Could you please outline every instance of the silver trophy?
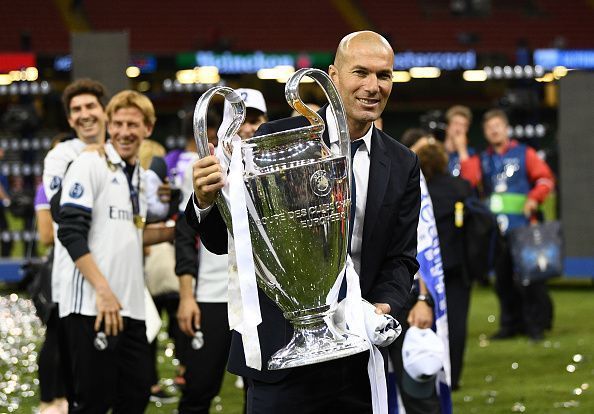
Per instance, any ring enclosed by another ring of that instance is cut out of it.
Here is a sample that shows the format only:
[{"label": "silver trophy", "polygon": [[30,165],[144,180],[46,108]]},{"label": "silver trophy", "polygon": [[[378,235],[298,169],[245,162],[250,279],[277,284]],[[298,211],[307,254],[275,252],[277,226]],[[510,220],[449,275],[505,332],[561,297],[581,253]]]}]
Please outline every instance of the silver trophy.
[{"label": "silver trophy", "polygon": [[[241,145],[251,241],[258,285],[279,307],[294,328],[294,335],[288,345],[276,352],[267,364],[271,370],[301,366],[336,359],[369,350],[367,343],[357,335],[341,330],[332,321],[330,306],[326,304],[328,294],[345,267],[349,232],[350,200],[350,142],[344,108],[337,90],[327,74],[317,69],[300,69],[288,80],[285,90],[286,99],[290,106],[306,117],[311,125],[296,129],[245,139]],[[231,141],[245,117],[245,106],[241,99],[231,88],[215,87],[204,93],[197,103],[194,115],[194,130],[199,156],[204,157],[209,155],[206,127],[206,118],[209,102],[215,94],[221,95],[232,104],[234,118],[222,141],[224,155],[230,160],[232,150]],[[313,78],[324,90],[335,118],[339,139],[338,146],[341,154],[333,154],[321,139],[325,126],[322,118],[304,104],[299,95],[299,85],[304,75]],[[217,205],[228,227],[232,231],[229,209],[223,197],[218,195]]]}]

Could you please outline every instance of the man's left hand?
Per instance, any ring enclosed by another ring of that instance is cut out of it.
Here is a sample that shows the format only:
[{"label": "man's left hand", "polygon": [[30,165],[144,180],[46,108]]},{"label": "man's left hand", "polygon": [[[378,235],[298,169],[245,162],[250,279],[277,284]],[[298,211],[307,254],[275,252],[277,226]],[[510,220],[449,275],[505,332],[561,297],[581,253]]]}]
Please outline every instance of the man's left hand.
[{"label": "man's left hand", "polygon": [[524,216],[528,218],[529,218],[537,211],[538,207],[538,203],[535,199],[528,198],[525,203],[523,210]]},{"label": "man's left hand", "polygon": [[164,203],[169,203],[171,199],[171,184],[167,181],[166,180],[163,184],[159,185],[158,190],[157,188],[157,193],[161,202]]},{"label": "man's left hand", "polygon": [[85,148],[84,147],[83,152],[98,152],[101,157],[105,157],[105,148],[103,144],[95,143],[90,143],[92,144],[87,144]]},{"label": "man's left hand", "polygon": [[375,313],[378,314],[389,314],[391,310],[391,308],[389,304],[383,303],[376,303],[374,304],[375,308]]}]

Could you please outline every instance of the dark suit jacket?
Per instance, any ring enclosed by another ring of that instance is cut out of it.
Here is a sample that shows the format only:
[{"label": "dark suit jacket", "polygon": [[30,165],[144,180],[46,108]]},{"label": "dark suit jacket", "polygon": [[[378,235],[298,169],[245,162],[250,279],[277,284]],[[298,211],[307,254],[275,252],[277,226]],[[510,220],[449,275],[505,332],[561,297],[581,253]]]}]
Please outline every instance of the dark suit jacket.
[{"label": "dark suit jacket", "polygon": [[[372,303],[389,303],[392,315],[397,315],[404,306],[411,287],[413,276],[419,267],[416,258],[417,228],[420,204],[419,164],[416,155],[385,133],[374,128],[371,147],[369,181],[363,235],[360,283],[363,298]],[[268,371],[266,367],[270,356],[289,342],[292,336],[292,328],[282,315],[282,311],[259,289],[259,296],[263,323],[258,327],[264,368],[259,371],[246,367],[240,335],[234,332],[228,366],[230,372],[250,378],[271,383],[279,381],[287,375],[289,370]],[[203,243],[211,252],[222,254],[227,252],[227,235],[225,226],[216,205],[199,225],[191,199],[185,211],[188,222],[199,231]],[[309,125],[305,117],[293,117],[265,123],[258,129],[257,136]],[[325,119],[325,106],[319,112]],[[323,138],[328,144],[328,136],[326,131]]]},{"label": "dark suit jacket", "polygon": [[455,227],[455,203],[459,201],[462,202],[472,195],[472,190],[469,183],[465,180],[461,178],[452,176],[448,173],[433,176],[427,183],[428,190],[431,197],[440,243],[440,247],[444,269],[451,269],[463,265],[464,261],[464,238],[463,229]]}]

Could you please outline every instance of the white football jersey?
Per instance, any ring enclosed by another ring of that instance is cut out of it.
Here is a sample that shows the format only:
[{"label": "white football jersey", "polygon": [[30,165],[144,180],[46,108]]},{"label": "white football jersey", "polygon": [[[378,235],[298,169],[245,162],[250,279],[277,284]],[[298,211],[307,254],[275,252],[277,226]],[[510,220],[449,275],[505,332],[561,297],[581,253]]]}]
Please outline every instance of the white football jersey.
[{"label": "white football jersey", "polygon": [[[60,143],[48,152],[44,160],[43,181],[44,190],[49,203],[55,194],[60,190],[64,177],[69,166],[82,152],[86,145],[82,140],[76,138]],[[57,224],[53,221],[54,237],[54,259],[52,269],[52,277],[51,281],[52,289],[52,301],[59,304],[59,274],[63,268],[72,268],[73,264],[71,259],[68,253],[57,238]]]},{"label": "white football jersey", "polygon": [[[139,190],[139,216],[146,218],[147,206],[144,179],[144,170],[137,164],[130,184],[123,168],[125,164],[110,143],[105,145],[107,160],[95,152],[84,152],[72,163],[63,181],[63,188],[60,205],[82,209],[91,213],[92,220],[88,236],[88,244],[92,257],[122,306],[121,315],[139,320],[145,320],[143,261],[143,230],[136,227],[134,220],[130,186]],[[61,269],[59,276],[60,298],[59,312],[61,318],[73,313],[91,316],[97,315],[95,291],[93,287],[83,276],[72,262],[71,270]]]},{"label": "white football jersey", "polygon": [[[194,287],[196,302],[213,303],[224,303],[228,301],[228,255],[217,255],[207,250],[205,246],[201,244],[199,252],[199,264],[197,282]],[[183,211],[193,193],[193,162],[199,158],[198,154],[190,152],[186,152],[186,157],[185,170],[179,183],[182,193],[180,210]]]}]

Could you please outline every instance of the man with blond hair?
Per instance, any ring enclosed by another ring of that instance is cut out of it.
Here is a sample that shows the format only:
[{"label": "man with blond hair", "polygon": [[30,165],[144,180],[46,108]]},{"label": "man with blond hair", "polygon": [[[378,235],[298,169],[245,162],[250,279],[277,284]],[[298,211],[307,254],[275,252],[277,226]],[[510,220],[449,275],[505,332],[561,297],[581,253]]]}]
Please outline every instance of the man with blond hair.
[{"label": "man with blond hair", "polygon": [[469,163],[477,162],[474,149],[468,147],[468,132],[473,118],[472,113],[469,107],[462,105],[454,105],[447,110],[445,116],[447,125],[444,143],[449,158],[448,169],[452,175],[464,178],[468,181],[472,180],[469,174]]},{"label": "man with blond hair", "polygon": [[74,385],[70,413],[106,412],[111,408],[114,413],[143,413],[149,398],[150,386],[149,366],[150,360],[145,324],[144,283],[142,256],[143,238],[147,237],[144,227],[147,209],[144,171],[138,160],[139,144],[151,135],[156,119],[153,106],[149,99],[134,91],[122,91],[113,97],[106,108],[107,124],[110,140],[104,147],[104,153],[97,151],[83,152],[71,165],[64,178],[60,203],[58,236],[73,261],[72,270],[60,274],[60,317],[64,319],[68,340]]}]

